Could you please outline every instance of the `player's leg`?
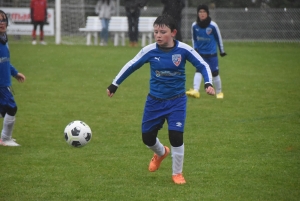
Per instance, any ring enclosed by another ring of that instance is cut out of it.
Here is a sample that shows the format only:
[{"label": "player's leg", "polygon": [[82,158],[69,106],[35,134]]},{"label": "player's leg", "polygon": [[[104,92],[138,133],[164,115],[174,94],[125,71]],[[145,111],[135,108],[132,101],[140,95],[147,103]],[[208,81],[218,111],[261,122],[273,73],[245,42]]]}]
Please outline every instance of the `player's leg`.
[{"label": "player's leg", "polygon": [[159,168],[162,161],[169,153],[169,148],[165,146],[161,143],[157,137],[158,133],[158,130],[161,129],[165,121],[164,117],[165,115],[164,105],[162,101],[156,100],[148,96],[145,105],[143,118],[142,123],[142,139],[145,145],[154,152],[154,154],[150,162],[149,167],[149,171],[153,172],[157,170]]},{"label": "player's leg", "polygon": [[40,44],[44,45],[48,44],[44,41],[44,28],[43,30],[44,26],[44,22],[40,22],[39,24],[40,28]]},{"label": "player's leg", "polygon": [[201,90],[200,89],[201,84],[202,80],[202,74],[199,72],[197,70],[194,76],[193,84],[193,88],[197,91]]},{"label": "player's leg", "polygon": [[163,145],[159,140],[157,137],[158,131],[157,129],[156,129],[151,132],[145,133],[142,134],[142,138],[145,145],[154,152],[154,154],[149,164],[149,171],[152,172],[156,171],[160,166],[160,165],[164,158],[166,158],[170,151],[168,147]]},{"label": "player's leg", "polygon": [[196,98],[200,98],[200,94],[199,92],[202,80],[202,74],[200,72],[196,71],[194,76],[193,83],[193,89],[188,90],[186,93],[188,96]]},{"label": "player's leg", "polygon": [[221,99],[223,98],[222,87],[221,79],[219,75],[218,58],[217,56],[207,59],[210,60],[207,62],[209,65],[210,66],[213,78],[213,85],[215,89],[216,93],[216,97]]},{"label": "player's leg", "polygon": [[172,110],[167,118],[168,123],[169,127],[169,140],[171,145],[172,161],[172,177],[173,181],[177,184],[182,184],[186,183],[186,182],[182,174],[183,169],[184,153],[184,148],[183,133],[185,124],[186,112],[186,100],[187,100],[186,96],[175,99],[173,102],[173,105]]},{"label": "player's leg", "polygon": [[223,92],[222,91],[222,85],[221,80],[218,69],[217,71],[215,71],[212,73],[213,77],[213,84],[216,91],[216,96],[218,99],[222,99],[224,96]]},{"label": "player's leg", "polygon": [[1,134],[1,140],[6,141],[10,140],[12,139],[12,135],[13,129],[15,122],[15,115],[17,111],[17,107],[7,107],[5,116],[4,117],[3,124],[3,128]]},{"label": "player's leg", "polygon": [[17,106],[15,102],[14,98],[9,88],[3,87],[4,88],[0,88],[0,94],[1,116],[4,116],[3,123],[3,127],[1,133],[1,137],[0,144],[6,146],[19,146],[12,138],[13,129],[15,122],[15,116],[17,112]]},{"label": "player's leg", "polygon": [[133,33],[133,18],[131,10],[128,8],[126,8],[126,14],[128,22],[128,34],[130,42],[130,46],[133,47],[133,41],[134,40],[133,36],[134,38]]},{"label": "player's leg", "polygon": [[[0,118],[4,118],[5,115],[4,106],[0,104]],[[0,102],[1,102],[1,101],[0,100]]]},{"label": "player's leg", "polygon": [[183,170],[184,152],[183,133],[183,132],[173,130],[169,130],[169,138],[171,146],[172,160],[172,177],[173,181],[177,184],[182,184],[186,183],[186,182],[182,174]]},{"label": "player's leg", "polygon": [[105,26],[104,35],[104,45],[107,45],[109,36],[108,28],[109,26],[109,21],[111,20],[107,19],[104,19]]},{"label": "player's leg", "polygon": [[106,21],[106,19],[104,18],[101,19],[102,28],[100,36],[101,40],[100,42],[100,46],[104,46],[107,42],[108,38],[107,36],[108,28]]},{"label": "player's leg", "polygon": [[37,24],[38,26],[37,22],[33,21],[33,25],[32,38],[32,44],[35,45],[36,45],[36,36]]},{"label": "player's leg", "polygon": [[138,38],[139,32],[138,28],[139,22],[140,13],[140,9],[136,9],[136,10],[133,14],[133,22],[134,20],[133,25],[134,23],[133,27],[134,26],[133,30],[134,28],[133,33],[133,46],[136,47],[137,47],[138,43]]}]

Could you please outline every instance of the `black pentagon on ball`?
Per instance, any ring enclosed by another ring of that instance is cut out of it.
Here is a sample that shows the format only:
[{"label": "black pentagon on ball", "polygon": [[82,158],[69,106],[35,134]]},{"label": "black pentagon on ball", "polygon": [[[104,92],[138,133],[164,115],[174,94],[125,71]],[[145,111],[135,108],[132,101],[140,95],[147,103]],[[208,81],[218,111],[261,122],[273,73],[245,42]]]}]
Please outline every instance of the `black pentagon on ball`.
[{"label": "black pentagon on ball", "polygon": [[65,139],[67,142],[68,140],[68,136],[66,132],[64,133]]},{"label": "black pentagon on ball", "polygon": [[85,139],[87,142],[90,141],[91,137],[91,133],[86,133],[86,135]]},{"label": "black pentagon on ball", "polygon": [[74,127],[71,131],[72,136],[79,136],[81,128],[79,127]]},{"label": "black pentagon on ball", "polygon": [[77,147],[81,146],[81,143],[78,141],[72,141],[72,146]]}]

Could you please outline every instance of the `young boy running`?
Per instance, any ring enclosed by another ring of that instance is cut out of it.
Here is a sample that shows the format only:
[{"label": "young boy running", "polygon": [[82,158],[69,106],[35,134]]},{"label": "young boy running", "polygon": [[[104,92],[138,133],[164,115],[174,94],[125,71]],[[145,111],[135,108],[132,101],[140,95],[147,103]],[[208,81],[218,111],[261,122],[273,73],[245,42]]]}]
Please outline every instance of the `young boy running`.
[{"label": "young boy running", "polygon": [[11,76],[15,77],[19,82],[25,82],[25,76],[21,73],[20,73],[11,65],[10,60],[10,54],[8,46],[8,41],[6,31],[8,25],[8,21],[7,16],[1,9],[0,12],[0,117],[4,117],[2,130],[1,134],[0,145],[7,146],[21,146],[12,139],[12,134],[13,128],[15,121],[15,116],[17,112],[17,106],[11,91]]},{"label": "young boy running", "polygon": [[186,106],[187,98],[185,94],[185,65],[187,60],[194,65],[198,71],[202,73],[205,83],[205,89],[207,94],[212,95],[216,94],[212,85],[212,75],[209,67],[195,50],[190,46],[184,43],[174,40],[177,32],[176,27],[176,23],[172,17],[168,15],[163,15],[158,17],[154,23],[154,35],[156,42],[145,47],[131,60],[124,66],[107,89],[107,96],[112,97],[121,83],[131,74],[146,63],[150,63],[151,76],[150,79],[150,90],[145,105],[142,123],[142,139],[145,145],[155,153],[151,160],[148,168],[150,172],[156,171],[160,166],[162,160],[166,158],[170,152],[170,149],[162,144],[157,137],[159,129],[160,131],[166,119],[168,126],[169,140],[171,145],[172,159],[172,178],[175,184],[182,184],[186,183],[182,173],[184,156],[184,146],[183,137],[186,115]]}]

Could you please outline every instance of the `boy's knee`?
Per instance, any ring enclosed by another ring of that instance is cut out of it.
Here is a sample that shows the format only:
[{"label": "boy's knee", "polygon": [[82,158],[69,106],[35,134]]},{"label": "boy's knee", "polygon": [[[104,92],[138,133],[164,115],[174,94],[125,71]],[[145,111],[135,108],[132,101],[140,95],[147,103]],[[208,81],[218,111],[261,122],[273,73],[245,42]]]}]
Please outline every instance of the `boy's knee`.
[{"label": "boy's knee", "polygon": [[178,147],[183,145],[183,132],[173,130],[169,130],[169,138],[170,144],[174,147]]},{"label": "boy's knee", "polygon": [[158,130],[156,130],[146,133],[142,133],[142,139],[144,144],[148,146],[153,146],[155,145],[157,136]]},{"label": "boy's knee", "polygon": [[217,71],[212,72],[212,76],[215,77],[219,75],[219,70],[215,70]]},{"label": "boy's knee", "polygon": [[[6,107],[6,109],[5,113],[6,113],[11,116],[15,116],[17,112],[17,106],[15,107]],[[3,114],[2,116],[4,116]]]}]

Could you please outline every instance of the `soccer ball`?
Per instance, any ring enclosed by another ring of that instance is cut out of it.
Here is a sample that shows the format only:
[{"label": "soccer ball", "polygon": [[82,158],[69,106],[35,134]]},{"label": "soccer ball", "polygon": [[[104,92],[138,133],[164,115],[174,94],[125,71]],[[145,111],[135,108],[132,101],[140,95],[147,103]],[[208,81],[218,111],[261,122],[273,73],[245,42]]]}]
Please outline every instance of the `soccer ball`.
[{"label": "soccer ball", "polygon": [[64,132],[64,136],[66,141],[70,146],[77,147],[82,147],[86,145],[90,141],[92,137],[92,133],[90,128],[87,124],[82,121],[78,120],[77,120],[69,123],[65,128]]}]

